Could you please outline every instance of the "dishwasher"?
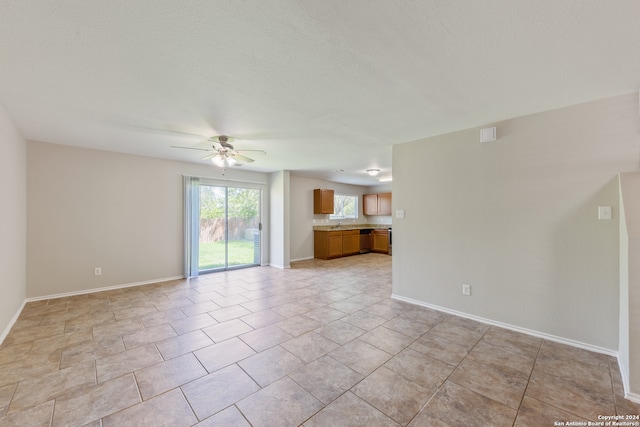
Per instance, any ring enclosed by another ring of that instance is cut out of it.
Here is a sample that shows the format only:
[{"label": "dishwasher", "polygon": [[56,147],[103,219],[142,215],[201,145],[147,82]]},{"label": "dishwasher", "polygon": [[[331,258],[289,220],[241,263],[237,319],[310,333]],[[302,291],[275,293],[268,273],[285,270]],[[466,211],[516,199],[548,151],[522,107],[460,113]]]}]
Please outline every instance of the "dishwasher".
[{"label": "dishwasher", "polygon": [[367,253],[371,251],[371,235],[372,229],[360,229],[360,244],[359,253]]}]

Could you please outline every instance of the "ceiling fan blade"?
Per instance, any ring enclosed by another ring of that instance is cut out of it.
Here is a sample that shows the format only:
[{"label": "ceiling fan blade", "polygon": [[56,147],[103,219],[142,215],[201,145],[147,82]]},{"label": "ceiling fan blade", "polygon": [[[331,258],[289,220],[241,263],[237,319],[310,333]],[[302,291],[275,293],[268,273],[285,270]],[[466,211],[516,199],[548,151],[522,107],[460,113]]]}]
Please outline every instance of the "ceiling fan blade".
[{"label": "ceiling fan blade", "polygon": [[[206,131],[196,133],[189,131],[183,126],[167,123],[152,123],[148,122],[144,123],[139,122],[135,123],[131,118],[115,115],[111,115],[100,121],[109,126],[132,132],[151,134],[163,135],[167,137],[197,139],[204,142],[207,138],[203,135],[211,134],[212,130],[207,126],[205,127],[199,126]],[[188,127],[194,129],[193,125]]]},{"label": "ceiling fan blade", "polygon": [[172,148],[187,149],[203,151],[218,151],[216,150],[209,149],[194,147],[174,146],[173,146],[170,147]]},{"label": "ceiling fan blade", "polygon": [[243,152],[258,152],[263,154],[267,154],[265,150],[260,150],[257,149],[253,150],[235,150],[235,151],[240,153]]},{"label": "ceiling fan blade", "polygon": [[207,139],[203,135],[194,133],[177,130],[173,129],[161,128],[157,128],[138,126],[134,126],[142,131],[154,132],[159,133],[172,134],[183,137],[196,138],[203,140]]},{"label": "ceiling fan blade", "polygon": [[209,154],[203,157],[200,158],[203,160],[209,159],[213,157],[214,157],[219,154],[216,152]]},{"label": "ceiling fan blade", "polygon": [[242,162],[247,163],[248,163],[254,162],[254,160],[245,156],[242,155],[236,152],[229,154],[231,156],[235,159]]}]

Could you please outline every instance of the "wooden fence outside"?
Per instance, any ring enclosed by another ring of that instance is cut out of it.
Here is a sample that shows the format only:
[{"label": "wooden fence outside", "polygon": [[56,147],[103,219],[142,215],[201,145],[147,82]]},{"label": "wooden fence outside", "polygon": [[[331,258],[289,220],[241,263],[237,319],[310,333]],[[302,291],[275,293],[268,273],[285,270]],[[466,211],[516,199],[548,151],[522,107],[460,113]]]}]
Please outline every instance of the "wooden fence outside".
[{"label": "wooden fence outside", "polygon": [[[229,240],[238,240],[242,239],[249,240],[253,240],[253,234],[258,231],[259,223],[258,218],[228,218]],[[199,238],[201,243],[206,243],[224,240],[224,229],[225,224],[223,219],[200,219],[200,233]]]}]

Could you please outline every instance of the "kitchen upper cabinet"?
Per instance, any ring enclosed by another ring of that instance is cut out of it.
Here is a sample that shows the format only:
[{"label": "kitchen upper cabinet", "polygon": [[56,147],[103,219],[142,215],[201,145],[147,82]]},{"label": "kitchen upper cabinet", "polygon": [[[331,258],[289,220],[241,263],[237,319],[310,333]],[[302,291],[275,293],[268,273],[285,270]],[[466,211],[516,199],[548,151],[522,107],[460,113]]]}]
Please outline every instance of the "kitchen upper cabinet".
[{"label": "kitchen upper cabinet", "polygon": [[314,189],[314,214],[334,214],[334,190],[328,189]]},{"label": "kitchen upper cabinet", "polygon": [[384,253],[389,254],[389,239],[388,230],[372,230],[372,252]]},{"label": "kitchen upper cabinet", "polygon": [[367,194],[363,195],[363,211],[364,215],[382,215],[389,216],[391,215],[392,197],[392,193],[382,193],[378,194]]},{"label": "kitchen upper cabinet", "polygon": [[383,215],[390,216],[392,211],[391,207],[392,205],[392,193],[382,193],[378,195],[378,215]]},{"label": "kitchen upper cabinet", "polygon": [[363,211],[364,215],[377,215],[378,209],[378,194],[363,194]]}]

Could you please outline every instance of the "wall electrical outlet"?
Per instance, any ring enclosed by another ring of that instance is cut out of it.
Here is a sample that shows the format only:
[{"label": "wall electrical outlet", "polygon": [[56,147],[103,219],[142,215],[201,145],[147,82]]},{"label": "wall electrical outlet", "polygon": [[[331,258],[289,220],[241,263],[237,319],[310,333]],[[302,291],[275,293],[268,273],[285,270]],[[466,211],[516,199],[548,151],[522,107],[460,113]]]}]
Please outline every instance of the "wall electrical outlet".
[{"label": "wall electrical outlet", "polygon": [[96,276],[100,276],[102,273],[101,267],[96,267],[94,270],[94,275]]},{"label": "wall electrical outlet", "polygon": [[471,286],[467,284],[462,284],[462,294],[468,296],[472,295],[471,294]]}]

